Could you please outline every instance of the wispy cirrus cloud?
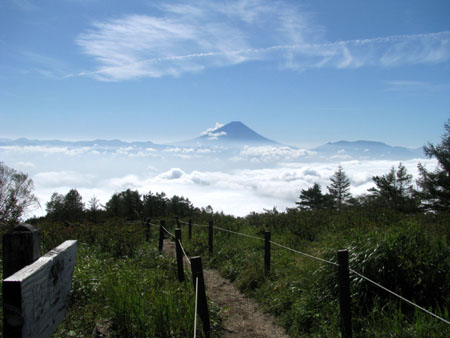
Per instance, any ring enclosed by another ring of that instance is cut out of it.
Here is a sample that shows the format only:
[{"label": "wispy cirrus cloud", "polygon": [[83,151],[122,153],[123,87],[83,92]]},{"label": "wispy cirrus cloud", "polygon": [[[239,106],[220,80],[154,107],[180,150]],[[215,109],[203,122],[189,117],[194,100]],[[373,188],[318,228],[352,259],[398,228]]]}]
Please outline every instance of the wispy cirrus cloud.
[{"label": "wispy cirrus cloud", "polygon": [[450,89],[450,83],[432,83],[424,81],[399,80],[394,80],[392,81],[387,81],[385,82],[387,86],[385,90],[392,92],[408,92],[416,94],[419,93],[425,93],[442,91]]},{"label": "wispy cirrus cloud", "polygon": [[117,81],[143,77],[177,76],[187,72],[197,72],[208,68],[230,66],[249,61],[268,61],[282,67],[301,70],[326,67],[339,68],[356,68],[365,66],[392,67],[407,65],[447,62],[450,58],[450,31],[425,34],[386,36],[378,38],[341,41],[327,41],[324,37],[325,28],[315,23],[314,18],[300,7],[280,1],[275,2],[266,0],[240,0],[215,3],[200,0],[193,2],[182,1],[177,3],[154,5],[155,15],[129,15],[104,21],[94,22],[91,28],[78,36],[76,42],[86,54],[96,59],[98,66],[96,70],[83,73],[105,81]]}]

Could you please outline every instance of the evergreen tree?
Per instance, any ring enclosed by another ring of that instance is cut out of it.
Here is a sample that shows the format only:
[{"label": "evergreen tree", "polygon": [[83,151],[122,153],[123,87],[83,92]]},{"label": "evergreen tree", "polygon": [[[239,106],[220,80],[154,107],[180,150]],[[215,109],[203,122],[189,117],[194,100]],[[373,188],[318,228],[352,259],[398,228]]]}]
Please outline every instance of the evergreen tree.
[{"label": "evergreen tree", "polygon": [[91,199],[88,202],[88,206],[87,213],[90,221],[95,222],[99,221],[99,216],[104,212],[100,203],[100,201],[94,194]]},{"label": "evergreen tree", "polygon": [[138,191],[132,191],[128,188],[127,190],[119,193],[115,193],[106,204],[106,209],[107,213],[111,216],[128,218],[130,220],[135,220],[141,218],[143,209],[143,203],[140,195]]},{"label": "evergreen tree", "polygon": [[417,182],[421,189],[420,196],[425,202],[425,207],[434,210],[439,211],[450,210],[450,119],[444,124],[444,133],[441,139],[442,143],[436,146],[430,143],[424,147],[424,152],[426,156],[430,158],[435,157],[438,162],[438,167],[433,171],[426,170],[424,166],[419,163],[418,168],[421,176]]},{"label": "evergreen tree", "polygon": [[84,204],[82,201],[82,197],[76,189],[71,189],[64,197],[63,208],[64,212],[65,220],[72,221],[80,221],[83,216],[84,212]]},{"label": "evergreen tree", "polygon": [[341,165],[338,165],[338,169],[330,179],[332,183],[327,187],[332,200],[334,206],[340,211],[342,207],[351,196],[349,190],[350,186],[350,182],[345,173]]},{"label": "evergreen tree", "polygon": [[324,195],[322,194],[320,185],[318,183],[314,183],[314,184],[311,188],[301,190],[300,198],[300,202],[296,202],[299,209],[306,209],[315,210],[323,208],[329,205],[330,195]]},{"label": "evergreen tree", "polygon": [[412,175],[408,174],[406,167],[399,163],[397,171],[393,166],[388,174],[381,176],[374,176],[373,180],[377,186],[368,190],[376,200],[382,205],[403,212],[409,212],[417,209],[417,204],[416,193],[411,183],[412,179]]},{"label": "evergreen tree", "polygon": [[63,221],[64,219],[64,197],[63,195],[56,192],[54,192],[51,197],[50,201],[46,203],[46,206],[47,216],[51,219],[55,221]]},{"label": "evergreen tree", "polygon": [[114,193],[106,204],[106,210],[108,215],[112,217],[119,217],[120,215],[120,204],[121,204],[119,195],[118,193]]}]

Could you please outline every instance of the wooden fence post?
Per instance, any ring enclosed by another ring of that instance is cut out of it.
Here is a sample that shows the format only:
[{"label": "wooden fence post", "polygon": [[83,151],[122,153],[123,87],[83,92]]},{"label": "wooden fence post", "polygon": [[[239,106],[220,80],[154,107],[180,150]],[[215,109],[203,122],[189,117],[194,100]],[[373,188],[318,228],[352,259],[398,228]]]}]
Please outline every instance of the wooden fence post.
[{"label": "wooden fence post", "polygon": [[164,233],[164,231],[163,227],[165,227],[165,221],[163,220],[161,220],[160,223],[159,241],[159,251],[161,252],[163,249]]},{"label": "wooden fence post", "polygon": [[177,228],[176,230],[175,228],[176,250],[176,258],[177,264],[178,278],[180,282],[184,281],[184,276],[183,259],[183,255],[181,246],[180,241],[181,243],[181,229]]},{"label": "wooden fence post", "polygon": [[209,233],[208,237],[209,249],[209,253],[212,254],[213,252],[213,222],[211,219],[209,222]]},{"label": "wooden fence post", "polygon": [[194,292],[195,294],[196,282],[197,277],[198,279],[198,307],[197,311],[202,321],[205,334],[208,338],[211,336],[211,331],[209,313],[204,281],[203,271],[201,257],[199,256],[189,258],[191,262],[192,277],[194,285]]},{"label": "wooden fence post", "polygon": [[265,254],[264,258],[265,268],[265,274],[268,275],[269,275],[270,271],[271,251],[271,232],[269,231],[265,231]]},{"label": "wooden fence post", "polygon": [[351,305],[350,286],[349,271],[349,267],[348,250],[340,250],[337,255],[338,263],[338,275],[339,291],[340,313],[340,322],[342,337],[347,338],[352,338],[352,322]]},{"label": "wooden fence post", "polygon": [[18,224],[9,232],[3,236],[3,279],[5,279],[26,266],[31,264],[41,257],[41,235],[39,230],[28,224]]},{"label": "wooden fence post", "polygon": [[188,224],[188,232],[189,240],[193,239],[192,238],[192,219],[189,219]]},{"label": "wooden fence post", "polygon": [[150,238],[150,227],[151,219],[149,218],[147,218],[146,223],[146,231],[145,233],[146,237],[146,241],[149,242]]}]

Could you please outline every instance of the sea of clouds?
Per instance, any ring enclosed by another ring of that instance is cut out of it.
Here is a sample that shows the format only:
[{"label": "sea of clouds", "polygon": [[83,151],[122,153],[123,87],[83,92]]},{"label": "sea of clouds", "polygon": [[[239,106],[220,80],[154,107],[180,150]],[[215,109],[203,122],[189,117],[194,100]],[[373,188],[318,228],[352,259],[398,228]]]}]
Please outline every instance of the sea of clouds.
[{"label": "sea of clouds", "polygon": [[[317,182],[322,186],[322,191],[326,192],[332,176],[340,163],[351,182],[351,194],[356,195],[364,194],[373,185],[372,176],[386,174],[392,166],[398,166],[399,161],[385,160],[330,160],[326,162],[313,161],[313,153],[307,150],[284,147],[245,147],[239,153],[231,155],[221,154],[217,150],[176,147],[169,149],[140,149],[128,147],[111,150],[100,150],[93,147],[82,147],[78,148],[34,146],[0,146],[0,160],[12,168],[28,173],[34,182],[36,195],[39,199],[42,208],[32,211],[30,215],[45,215],[45,206],[53,192],[65,194],[72,188],[78,189],[85,203],[95,195],[104,205],[113,194],[128,189],[137,190],[142,194],[150,192],[165,192],[168,196],[177,195],[187,197],[198,207],[212,206],[214,210],[243,217],[253,211],[276,208],[281,211],[287,208],[294,207],[301,190],[308,188]],[[436,160],[422,158],[402,161],[415,180],[418,176],[417,166],[419,162],[423,164],[429,169],[435,168]]]}]

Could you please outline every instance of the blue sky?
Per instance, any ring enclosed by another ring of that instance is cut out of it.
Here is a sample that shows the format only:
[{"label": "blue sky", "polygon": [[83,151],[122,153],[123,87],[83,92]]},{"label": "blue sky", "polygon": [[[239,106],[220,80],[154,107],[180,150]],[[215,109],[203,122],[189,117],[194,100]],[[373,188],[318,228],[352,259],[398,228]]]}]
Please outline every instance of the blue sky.
[{"label": "blue sky", "polygon": [[264,1],[248,0],[215,2],[209,1],[136,1],[64,0],[54,1],[0,0],[0,137],[55,138],[73,140],[98,138],[166,142],[192,138],[216,124],[239,120],[265,136],[291,145],[312,146],[331,141],[365,139],[412,147],[422,146],[427,141],[438,142],[450,113],[450,2],[446,0],[364,1]]}]

